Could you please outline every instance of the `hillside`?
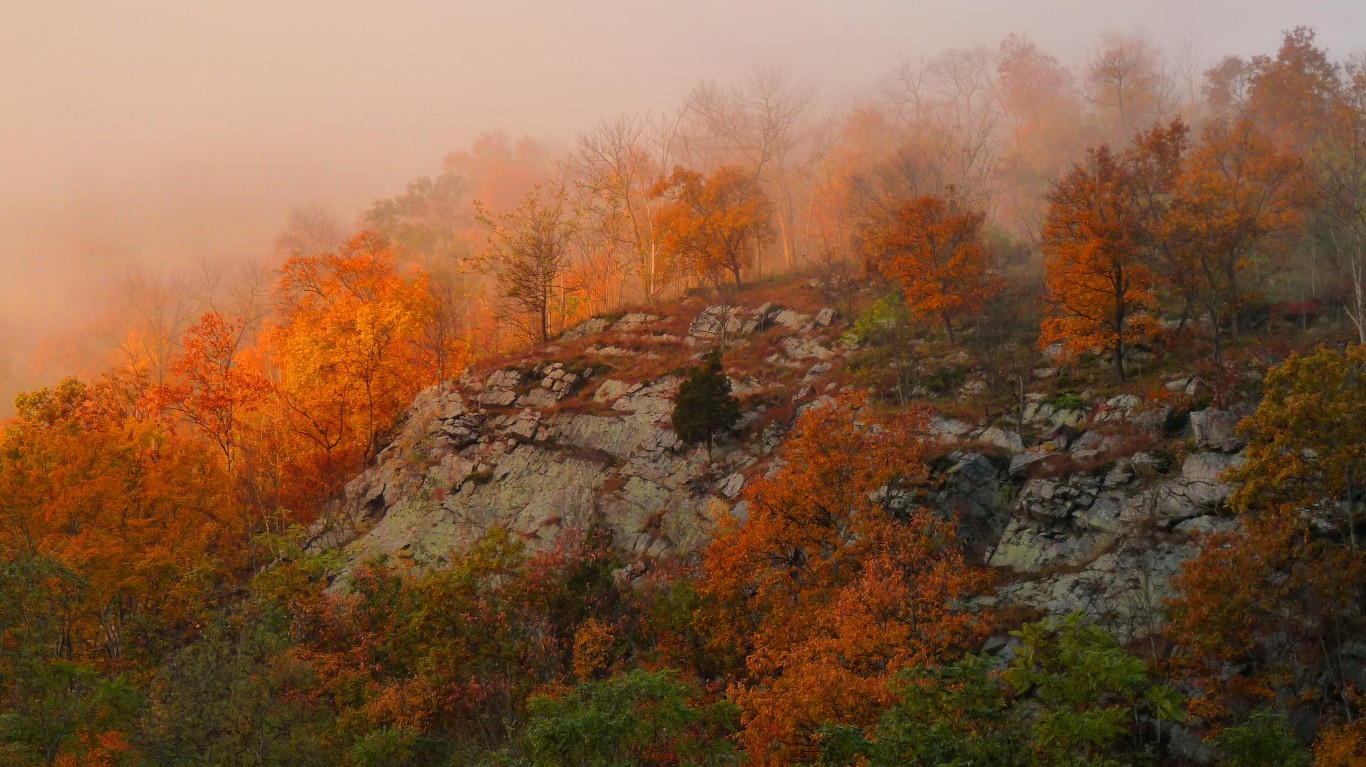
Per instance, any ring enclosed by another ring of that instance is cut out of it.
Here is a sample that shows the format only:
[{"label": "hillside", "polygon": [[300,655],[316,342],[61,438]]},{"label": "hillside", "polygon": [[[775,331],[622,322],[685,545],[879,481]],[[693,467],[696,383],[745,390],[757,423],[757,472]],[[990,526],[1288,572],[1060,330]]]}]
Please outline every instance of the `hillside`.
[{"label": "hillside", "polygon": [[[814,283],[793,283],[741,294],[732,307],[691,299],[644,312],[589,319],[548,345],[471,370],[454,383],[424,391],[408,412],[397,435],[369,470],[348,484],[337,516],[346,524],[320,538],[320,545],[340,547],[348,567],[377,556],[394,556],[421,566],[438,565],[494,528],[503,526],[534,549],[551,547],[561,531],[605,524],[626,556],[694,558],[709,541],[720,512],[745,517],[744,486],[782,460],[783,438],[803,409],[830,403],[833,395],[861,389],[848,367],[860,352],[848,317],[823,303]],[[930,424],[936,445],[931,489],[902,502],[925,502],[956,524],[974,559],[997,570],[1000,586],[985,602],[1034,614],[1087,613],[1128,642],[1156,633],[1171,579],[1197,550],[1196,536],[1235,527],[1226,507],[1232,488],[1219,477],[1241,463],[1246,440],[1234,432],[1242,412],[1193,407],[1201,383],[1174,373],[1154,400],[1128,393],[1084,399],[1056,395],[1056,369],[1041,368],[1026,389],[1022,412],[964,420],[943,413]],[[724,337],[731,383],[744,408],[740,425],[708,462],[703,447],[682,445],[668,423],[681,373]],[[948,405],[956,412],[981,389],[980,371],[969,369]]]},{"label": "hillside", "polygon": [[[840,388],[839,377],[851,348],[838,340],[848,325],[832,308],[804,311],[774,303],[726,306],[687,301],[648,313],[636,312],[587,320],[550,345],[467,372],[458,381],[420,393],[393,442],[379,456],[375,466],[346,486],[340,517],[361,524],[344,550],[351,561],[399,552],[423,565],[439,561],[451,549],[469,545],[494,525],[504,526],[534,547],[548,545],[563,528],[584,529],[600,520],[609,525],[624,553],[651,556],[695,554],[708,539],[718,509],[733,507],[748,477],[767,468],[794,414]],[[704,449],[681,445],[669,422],[681,374],[724,338],[734,393],[745,406],[738,428],[709,463]],[[793,304],[813,308],[797,288]]]},{"label": "hillside", "polygon": [[[119,216],[78,204],[67,211],[92,267],[83,303],[38,301],[75,323],[44,342],[33,371],[49,384],[17,395],[0,428],[0,767],[1157,767],[1361,767],[1366,761],[1366,57],[1324,47],[1313,28],[1297,26],[1259,55],[1209,58],[1138,32],[1100,32],[1083,55],[1061,58],[1019,31],[987,44],[910,55],[847,99],[779,65],[699,83],[673,104],[587,122],[571,136],[466,133],[423,173],[342,216],[318,204],[282,211],[273,248],[233,254],[241,270],[184,260],[225,244],[197,241],[164,265],[99,287],[98,263],[155,256],[98,237]],[[182,217],[116,221],[130,243],[196,229],[192,203]],[[324,65],[305,78],[317,94],[359,96]],[[532,56],[562,74],[573,120],[574,60]],[[788,48],[820,71],[820,41]],[[393,115],[384,98],[356,101],[369,116]],[[1075,40],[1085,13],[1048,33]],[[517,78],[491,77],[524,107]]]},{"label": "hillside", "polygon": [[[1038,349],[1027,290],[1005,292],[956,332],[909,319],[886,284],[837,272],[772,277],[727,295],[697,295],[584,320],[548,342],[481,360],[436,387],[393,376],[412,403],[384,428],[351,407],[353,387],[313,404],[278,393],[212,442],[142,409],[172,394],[131,373],[34,392],[5,433],[1,506],[15,558],[0,569],[0,629],[22,641],[0,646],[0,660],[22,682],[0,724],[34,744],[48,733],[89,753],[133,754],[151,764],[240,763],[382,765],[735,764],[1070,764],[1087,752],[1119,764],[1304,764],[1308,753],[1353,753],[1363,672],[1359,486],[1366,360],[1337,316],[1249,319],[1218,362],[1204,357],[1201,335],[1164,316],[1165,332],[1126,346],[1123,381],[1105,351]],[[681,386],[716,349],[739,419],[709,447],[680,440],[672,418]],[[358,428],[345,448],[324,441],[329,413]],[[75,651],[101,654],[101,676],[59,658]],[[285,504],[312,494],[330,499],[292,519]],[[315,431],[284,432],[274,413],[291,413]],[[263,398],[261,381],[238,369],[235,384]],[[273,452],[301,445],[310,462]]]}]

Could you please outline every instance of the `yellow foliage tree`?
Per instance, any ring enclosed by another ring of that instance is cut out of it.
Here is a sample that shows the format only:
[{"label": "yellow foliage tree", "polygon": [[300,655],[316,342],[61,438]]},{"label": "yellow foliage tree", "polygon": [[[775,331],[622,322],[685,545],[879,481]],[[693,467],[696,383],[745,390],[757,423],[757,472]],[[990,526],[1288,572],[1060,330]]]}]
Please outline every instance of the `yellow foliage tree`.
[{"label": "yellow foliage tree", "polygon": [[400,274],[379,237],[361,233],[339,253],[294,257],[283,266],[277,288],[278,312],[263,338],[276,376],[275,389],[282,419],[301,445],[295,452],[296,485],[300,488],[292,503],[315,501],[329,493],[379,450],[384,436],[420,389],[435,382],[425,326],[436,308],[423,274]]}]

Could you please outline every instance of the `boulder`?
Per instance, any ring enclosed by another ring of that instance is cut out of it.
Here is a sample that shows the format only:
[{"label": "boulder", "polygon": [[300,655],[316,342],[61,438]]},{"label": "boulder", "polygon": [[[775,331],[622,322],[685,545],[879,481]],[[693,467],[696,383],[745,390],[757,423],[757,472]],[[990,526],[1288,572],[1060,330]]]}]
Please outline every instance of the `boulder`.
[{"label": "boulder", "polygon": [[628,333],[637,332],[650,324],[659,320],[659,317],[642,312],[631,312],[621,317],[612,327],[613,332]]},{"label": "boulder", "polygon": [[833,356],[833,352],[815,340],[799,336],[789,336],[782,341],[783,352],[790,358],[799,360],[810,359],[827,360]]},{"label": "boulder", "polygon": [[1204,449],[1226,452],[1236,452],[1246,446],[1246,439],[1237,434],[1236,429],[1241,417],[1231,412],[1213,409],[1190,412],[1190,425],[1197,447]]},{"label": "boulder", "polygon": [[960,538],[974,556],[981,557],[999,540],[1007,520],[1004,510],[1009,494],[1002,476],[994,463],[984,454],[973,452],[954,452],[948,458],[948,467],[942,471],[940,489],[931,497],[931,506],[956,519]]},{"label": "boulder", "polygon": [[1104,434],[1093,430],[1086,432],[1072,442],[1069,449],[1075,459],[1084,460],[1096,457],[1114,448],[1118,443],[1118,438],[1112,434]]},{"label": "boulder", "polygon": [[1136,411],[1142,407],[1143,403],[1142,399],[1132,394],[1122,394],[1109,399],[1099,408],[1095,418],[1096,421],[1119,420],[1126,420]]},{"label": "boulder", "polygon": [[980,441],[990,444],[1012,453],[1018,453],[1024,450],[1023,441],[1019,434],[994,426],[986,429],[977,437]]},{"label": "boulder", "polygon": [[1031,450],[1011,456],[1009,467],[1009,475],[1016,477],[1021,476],[1027,472],[1033,465],[1040,462],[1049,457],[1052,453],[1048,451],[1037,449],[1031,449]]},{"label": "boulder", "polygon": [[959,420],[934,417],[929,424],[929,431],[931,436],[944,440],[958,440],[965,439],[973,429],[971,425]]},{"label": "boulder", "polygon": [[595,317],[586,320],[567,330],[560,336],[561,340],[575,340],[602,333],[612,324],[606,317]]},{"label": "boulder", "polygon": [[1244,458],[1239,455],[1230,455],[1215,453],[1195,453],[1186,457],[1182,465],[1181,474],[1184,481],[1186,497],[1193,503],[1205,509],[1213,510],[1227,501],[1234,489],[1221,479],[1227,471],[1243,466]]}]

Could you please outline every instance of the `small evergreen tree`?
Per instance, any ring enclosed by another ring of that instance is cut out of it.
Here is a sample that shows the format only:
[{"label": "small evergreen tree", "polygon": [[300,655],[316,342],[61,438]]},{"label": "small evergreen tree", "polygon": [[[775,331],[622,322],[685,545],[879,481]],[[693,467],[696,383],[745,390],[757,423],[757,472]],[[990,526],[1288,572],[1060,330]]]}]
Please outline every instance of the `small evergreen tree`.
[{"label": "small evergreen tree", "polygon": [[740,416],[740,403],[733,395],[730,382],[722,369],[720,349],[707,354],[701,365],[693,367],[679,389],[672,415],[672,424],[680,439],[689,444],[706,443],[710,461],[714,437],[734,426]]}]

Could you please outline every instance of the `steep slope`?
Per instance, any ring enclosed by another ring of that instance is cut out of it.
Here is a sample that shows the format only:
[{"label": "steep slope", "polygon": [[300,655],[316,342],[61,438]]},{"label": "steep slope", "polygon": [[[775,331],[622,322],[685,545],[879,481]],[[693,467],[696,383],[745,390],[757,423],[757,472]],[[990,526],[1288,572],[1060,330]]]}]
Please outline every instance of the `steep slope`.
[{"label": "steep slope", "polygon": [[[625,552],[650,557],[693,554],[708,541],[720,511],[745,514],[740,496],[747,478],[770,467],[796,414],[852,386],[846,366],[859,349],[844,337],[849,324],[810,291],[794,287],[779,296],[802,310],[772,304],[727,306],[686,302],[652,313],[596,318],[524,356],[469,372],[457,382],[420,394],[397,435],[372,468],[349,484],[335,516],[345,523],[320,540],[341,549],[349,566],[381,554],[432,565],[499,524],[537,548],[550,546],[561,531],[605,523]],[[930,490],[892,502],[924,502],[959,521],[961,533],[973,556],[1001,572],[1000,588],[984,601],[1034,614],[1084,611],[1101,619],[1124,640],[1150,634],[1159,625],[1170,580],[1196,551],[1195,535],[1232,526],[1223,509],[1231,489],[1218,479],[1222,471],[1241,460],[1233,413],[1188,410],[1190,381],[1176,379],[1156,402],[1128,394],[1091,402],[1049,402],[1041,390],[1027,394],[1029,404],[1009,424],[1004,417],[973,423],[942,417],[931,425],[942,444]],[[682,372],[706,351],[724,342],[726,366],[745,411],[740,426],[709,462],[704,449],[681,444],[668,422]],[[970,398],[982,388],[970,375],[957,399]]]},{"label": "steep slope", "polygon": [[[836,344],[842,328],[833,309],[803,312],[768,303],[756,307],[684,304],[691,317],[638,314],[589,320],[551,345],[509,364],[469,372],[456,383],[421,393],[397,436],[368,471],[349,484],[338,515],[352,532],[330,536],[352,562],[379,555],[402,555],[420,564],[440,561],[446,553],[475,539],[492,525],[503,525],[535,547],[549,543],[565,528],[583,528],[598,519],[609,526],[625,551],[653,556],[694,551],[706,541],[717,511],[736,500],[748,475],[762,467],[792,417],[792,405],[813,402],[828,388],[850,349]],[[710,464],[704,449],[681,445],[669,422],[681,374],[705,351],[724,343],[734,391],[745,407],[735,439],[727,440]]]}]

